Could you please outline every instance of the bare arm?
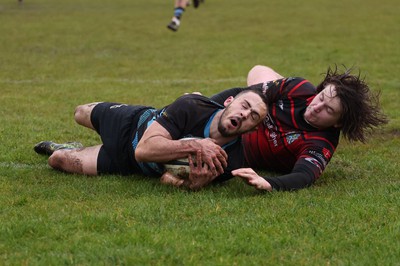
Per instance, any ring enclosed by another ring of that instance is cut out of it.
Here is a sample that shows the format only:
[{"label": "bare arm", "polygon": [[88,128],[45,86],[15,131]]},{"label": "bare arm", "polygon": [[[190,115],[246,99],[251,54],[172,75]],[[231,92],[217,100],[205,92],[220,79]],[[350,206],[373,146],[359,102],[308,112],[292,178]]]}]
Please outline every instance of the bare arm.
[{"label": "bare arm", "polygon": [[148,128],[139,142],[135,152],[135,157],[137,161],[150,162],[165,162],[176,159],[187,157],[191,154],[196,154],[199,149],[201,151],[203,162],[208,165],[212,173],[216,176],[221,174],[224,172],[223,168],[227,167],[227,155],[225,151],[211,139],[177,140],[172,140],[172,138],[168,131],[155,120]]}]

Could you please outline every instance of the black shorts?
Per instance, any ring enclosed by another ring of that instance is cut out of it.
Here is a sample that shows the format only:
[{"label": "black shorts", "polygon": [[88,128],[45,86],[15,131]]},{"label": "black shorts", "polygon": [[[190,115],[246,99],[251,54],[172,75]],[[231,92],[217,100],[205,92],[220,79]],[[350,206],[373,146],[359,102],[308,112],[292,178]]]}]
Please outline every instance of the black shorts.
[{"label": "black shorts", "polygon": [[115,174],[128,175],[141,172],[134,158],[134,153],[132,145],[133,133],[136,129],[140,115],[144,111],[151,107],[141,106],[135,106],[123,104],[106,102],[97,104],[93,109],[91,113],[91,121],[95,129],[100,136],[103,143],[98,156],[97,163],[97,170],[98,174]]}]

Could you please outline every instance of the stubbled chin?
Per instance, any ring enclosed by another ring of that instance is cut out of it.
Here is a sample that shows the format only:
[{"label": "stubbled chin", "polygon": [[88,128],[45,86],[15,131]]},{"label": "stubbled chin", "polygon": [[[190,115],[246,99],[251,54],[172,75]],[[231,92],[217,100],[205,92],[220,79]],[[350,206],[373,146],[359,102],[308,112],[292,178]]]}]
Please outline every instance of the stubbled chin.
[{"label": "stubbled chin", "polygon": [[304,114],[304,116],[303,116],[305,120],[309,121],[311,117],[310,118],[310,113],[306,111]]}]

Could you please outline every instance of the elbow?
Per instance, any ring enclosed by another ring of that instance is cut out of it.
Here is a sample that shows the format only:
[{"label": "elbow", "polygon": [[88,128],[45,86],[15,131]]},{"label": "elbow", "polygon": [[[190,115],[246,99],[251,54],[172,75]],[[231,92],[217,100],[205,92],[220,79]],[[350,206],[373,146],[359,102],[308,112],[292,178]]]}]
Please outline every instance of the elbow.
[{"label": "elbow", "polygon": [[143,162],[147,161],[146,158],[147,158],[145,149],[143,149],[141,145],[138,145],[136,149],[135,150],[135,154],[134,152],[135,158],[135,160],[138,162]]}]

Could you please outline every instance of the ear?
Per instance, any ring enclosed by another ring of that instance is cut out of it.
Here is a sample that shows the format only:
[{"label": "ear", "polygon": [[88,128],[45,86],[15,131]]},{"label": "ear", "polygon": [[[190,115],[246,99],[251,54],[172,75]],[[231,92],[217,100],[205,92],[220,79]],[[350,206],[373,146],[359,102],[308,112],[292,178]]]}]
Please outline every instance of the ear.
[{"label": "ear", "polygon": [[229,96],[224,102],[224,106],[227,107],[234,99],[234,97],[233,96]]}]

